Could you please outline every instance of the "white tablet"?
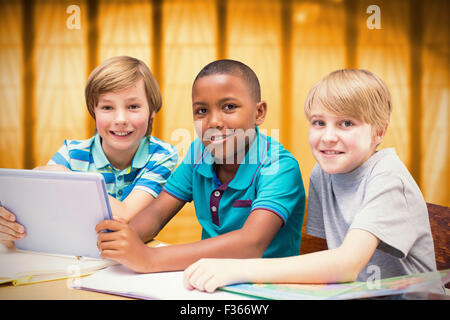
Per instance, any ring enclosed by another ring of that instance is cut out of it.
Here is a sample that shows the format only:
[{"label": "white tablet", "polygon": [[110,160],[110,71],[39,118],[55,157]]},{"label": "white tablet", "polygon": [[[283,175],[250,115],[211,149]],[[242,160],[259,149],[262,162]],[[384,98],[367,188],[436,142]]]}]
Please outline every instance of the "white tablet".
[{"label": "white tablet", "polygon": [[17,248],[27,250],[49,253],[91,257],[96,258],[100,257],[96,244],[98,239],[94,228],[98,223],[106,219],[112,219],[109,201],[103,176],[99,173],[64,172],[12,169],[0,169],[0,200],[2,205],[16,216],[16,220],[25,227],[27,236],[23,239],[15,242]]}]

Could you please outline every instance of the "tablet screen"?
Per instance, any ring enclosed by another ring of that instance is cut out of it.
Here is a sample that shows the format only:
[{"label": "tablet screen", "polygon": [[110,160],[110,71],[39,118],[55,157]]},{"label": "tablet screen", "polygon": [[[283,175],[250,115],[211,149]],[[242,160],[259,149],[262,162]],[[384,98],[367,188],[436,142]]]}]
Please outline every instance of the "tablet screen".
[{"label": "tablet screen", "polygon": [[62,172],[30,170],[0,169],[0,200],[3,206],[17,216],[16,220],[25,227],[27,235],[24,239],[15,242],[17,248],[27,250],[50,253],[92,257],[96,259],[100,257],[97,247],[97,235],[94,227],[103,220],[112,218],[104,180],[102,175],[97,173]]}]

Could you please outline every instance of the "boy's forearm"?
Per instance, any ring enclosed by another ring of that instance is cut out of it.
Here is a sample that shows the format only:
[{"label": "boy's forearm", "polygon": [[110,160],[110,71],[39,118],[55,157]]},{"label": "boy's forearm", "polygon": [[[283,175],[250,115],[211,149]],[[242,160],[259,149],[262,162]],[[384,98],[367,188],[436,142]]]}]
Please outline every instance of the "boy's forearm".
[{"label": "boy's forearm", "polygon": [[158,213],[152,210],[152,205],[151,205],[135,215],[129,222],[130,227],[138,234],[142,241],[147,242],[153,239],[157,235],[164,225]]},{"label": "boy's forearm", "polygon": [[[134,195],[134,199],[130,196],[123,201],[121,201],[109,195],[108,196],[110,204],[113,217],[119,217],[128,222],[137,215],[137,214],[146,204],[150,204],[153,198],[154,197],[150,196],[145,192],[139,197],[134,194],[134,190],[131,195]],[[140,192],[139,190],[136,192]]]},{"label": "boy's forearm", "polygon": [[252,269],[251,273],[247,274],[245,281],[254,282],[321,283],[334,283],[355,281],[358,275],[364,267],[370,260],[379,243],[379,239],[369,232],[361,229],[351,229],[346,236],[342,244],[338,248],[292,257],[276,259],[262,259],[251,261],[244,261],[243,264],[247,264],[252,267],[240,266],[238,261],[235,270],[245,270]]},{"label": "boy's forearm", "polygon": [[62,165],[56,164],[50,164],[46,165],[40,166],[33,168],[33,170],[52,171],[73,171],[68,168]]},{"label": "boy's forearm", "polygon": [[112,213],[113,217],[119,217],[123,219],[128,222],[133,216],[129,213],[125,203],[109,195],[108,196]]},{"label": "boy's forearm", "polygon": [[350,259],[343,258],[339,248],[303,255],[283,258],[263,259],[252,259],[237,261],[236,269],[242,270],[244,274],[244,280],[250,282],[261,283],[265,282],[276,283],[335,283],[355,281],[359,271]]},{"label": "boy's forearm", "polygon": [[148,272],[171,271],[183,270],[196,261],[202,258],[234,258],[238,259],[256,258],[261,257],[266,249],[245,240],[249,237],[243,237],[240,231],[236,231],[222,235],[192,243],[154,248],[154,256],[152,256],[151,270]]},{"label": "boy's forearm", "polygon": [[165,192],[161,192],[156,199],[155,199],[132,218],[129,223],[130,227],[137,232],[141,239],[145,242],[152,240],[159,232],[170,220],[184,206],[185,202],[177,199]]}]

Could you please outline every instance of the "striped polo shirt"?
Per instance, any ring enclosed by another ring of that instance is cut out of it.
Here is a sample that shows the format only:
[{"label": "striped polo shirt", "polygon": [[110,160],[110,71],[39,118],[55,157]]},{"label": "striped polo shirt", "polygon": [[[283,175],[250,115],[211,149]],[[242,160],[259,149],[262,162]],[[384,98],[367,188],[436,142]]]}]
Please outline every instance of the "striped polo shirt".
[{"label": "striped polo shirt", "polygon": [[63,165],[73,171],[84,172],[97,172],[103,175],[107,188],[108,194],[122,201],[128,196],[133,189],[143,190],[149,193],[156,198],[161,191],[171,173],[174,169],[178,160],[178,154],[175,148],[171,145],[163,141],[152,136],[147,136],[141,139],[140,144],[132,160],[131,166],[123,170],[117,170],[111,165],[104,152],[101,146],[101,139],[98,133],[91,138],[86,140],[65,140],[63,144],[57,152],[47,164],[56,164]]}]

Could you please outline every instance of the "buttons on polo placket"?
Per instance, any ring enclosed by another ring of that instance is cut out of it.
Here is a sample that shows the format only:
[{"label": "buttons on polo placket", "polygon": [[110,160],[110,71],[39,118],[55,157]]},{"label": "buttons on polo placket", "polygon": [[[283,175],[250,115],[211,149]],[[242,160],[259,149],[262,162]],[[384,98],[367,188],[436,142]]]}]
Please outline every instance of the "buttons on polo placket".
[{"label": "buttons on polo placket", "polygon": [[121,198],[123,195],[123,187],[125,187],[124,180],[124,176],[120,174],[118,175],[116,175],[116,186],[118,189],[117,194],[119,198],[117,199],[122,200]]},{"label": "buttons on polo placket", "polygon": [[212,220],[212,222],[218,226],[219,226],[219,222],[218,209],[220,201],[222,196],[222,192],[219,190],[215,190],[211,193],[210,200],[210,208]]},{"label": "buttons on polo placket", "polygon": [[[218,190],[217,190],[213,192],[213,194],[216,198],[220,198],[221,196],[221,192]],[[217,212],[217,207],[214,205],[211,206],[211,211],[213,212]]]}]

